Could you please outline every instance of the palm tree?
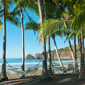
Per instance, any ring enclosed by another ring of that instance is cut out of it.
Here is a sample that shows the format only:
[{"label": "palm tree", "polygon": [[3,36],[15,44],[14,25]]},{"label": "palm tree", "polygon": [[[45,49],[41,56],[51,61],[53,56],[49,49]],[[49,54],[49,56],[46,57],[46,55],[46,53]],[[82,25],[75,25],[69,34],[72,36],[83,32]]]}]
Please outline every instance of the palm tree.
[{"label": "palm tree", "polygon": [[84,60],[84,40],[83,31],[81,32],[80,45],[80,73],[79,77],[81,80],[85,79],[85,73]]},{"label": "palm tree", "polygon": [[[48,79],[50,77],[47,71],[47,64],[46,51],[46,43],[45,45],[46,41],[45,43],[45,38],[42,38],[42,48],[43,60],[42,73],[42,79]],[[43,20],[42,11],[41,0],[37,0],[38,4],[38,7],[40,19],[40,26],[42,26]]]},{"label": "palm tree", "polygon": [[[6,1],[4,0],[3,3],[3,8],[4,9],[0,10],[2,14],[1,17],[3,16],[3,51],[2,64],[1,74],[2,82],[4,80],[8,80],[6,73],[6,20],[10,21],[11,23],[17,25],[15,26],[19,26],[20,23],[18,18],[16,16],[15,17],[13,12],[9,12],[9,10],[8,12],[9,6],[12,2],[11,0],[10,1]],[[2,22],[0,22],[0,30],[1,28]],[[3,14],[2,12],[3,10]],[[8,2],[9,2],[9,3],[8,4]],[[16,13],[15,12],[15,14],[16,14]]]},{"label": "palm tree", "polygon": [[[25,47],[24,42],[24,31],[23,18],[23,10],[24,6],[27,7],[26,5],[28,4],[24,1],[22,0],[21,1],[17,1],[15,0],[15,2],[14,2],[16,5],[15,12],[17,8],[18,9],[20,10],[21,23],[22,35],[22,67],[21,65],[22,71],[26,70],[24,69],[25,63],[24,64],[25,61],[25,49],[24,45]],[[25,5],[25,3],[26,3],[26,4]]]},{"label": "palm tree", "polygon": [[[24,64],[25,60],[25,53],[24,40],[24,31],[23,18],[23,11],[25,11],[30,21],[33,21],[30,17],[26,10],[26,8],[30,6],[31,3],[29,5],[29,1],[30,2],[34,2],[34,0],[29,0],[31,1],[25,0],[26,1],[22,0],[19,0],[21,1],[13,0],[16,2],[14,2],[16,6],[15,10],[16,12],[19,8],[20,12],[21,22],[22,36],[22,67],[21,67],[24,72],[25,68],[24,70],[25,62]],[[17,10],[16,11],[16,9],[17,9]]]},{"label": "palm tree", "polygon": [[[60,57],[57,49],[57,46],[55,41],[55,35],[54,34],[57,34],[58,35],[59,34],[60,36],[62,36],[62,34],[65,30],[62,30],[62,27],[63,27],[65,21],[67,24],[70,24],[71,23],[71,21],[66,21],[66,20],[57,20],[57,19],[50,19],[44,22],[42,26],[42,29],[41,28],[38,35],[38,38],[45,37],[49,35],[52,35],[52,38],[53,38],[54,44],[55,45],[56,53],[61,66],[64,67],[61,61]],[[53,34],[53,33],[55,33]]]},{"label": "palm tree", "polygon": [[[79,78],[81,79],[85,79],[85,73],[84,60],[84,35],[85,21],[85,11],[84,6],[85,8],[85,3],[83,3],[83,5],[80,3],[78,1],[75,7],[76,13],[75,12],[76,17],[75,15],[72,25],[73,30],[74,29],[76,29],[77,33],[76,31],[76,34],[79,35],[81,34],[80,43],[80,55],[81,53],[80,58],[80,73]],[[80,5],[79,7],[77,6]],[[83,0],[82,2],[84,2]],[[78,10],[77,11],[77,9],[78,9]]]},{"label": "palm tree", "polygon": [[1,76],[2,80],[8,80],[8,79],[6,75],[6,7],[5,9],[6,5],[6,1],[4,0],[3,1],[3,55],[2,59],[3,57],[2,61],[2,65]]},{"label": "palm tree", "polygon": [[50,46],[50,36],[47,36],[47,40],[48,48],[48,70],[49,74],[53,75],[51,74],[53,74],[52,71],[51,67],[52,65],[51,53]]},{"label": "palm tree", "polygon": [[24,65],[25,59],[25,52],[24,48],[25,50],[24,43],[24,29],[23,22],[23,18],[22,7],[20,8],[21,18],[21,23],[22,35],[22,69],[24,72],[24,68],[25,64]]},{"label": "palm tree", "polygon": [[55,47],[58,60],[59,60],[60,66],[62,66],[64,69],[64,67],[61,61],[58,51],[55,39],[55,35],[53,34],[51,35],[54,42]]},{"label": "palm tree", "polygon": [[[76,57],[76,47],[75,46],[77,45],[74,45],[75,56],[74,55],[71,43],[69,37],[68,39],[70,51],[74,62],[74,67],[76,67],[76,60],[74,59],[78,59]],[[65,20],[70,20],[72,17],[73,16],[68,14],[70,13],[68,13],[64,15]],[[66,35],[67,33],[67,38],[69,35],[69,28],[68,30],[67,26],[65,26],[65,27],[67,31]],[[75,40],[75,36],[74,39],[74,44],[76,43]],[[76,72],[76,68],[74,68],[75,70]],[[66,25],[66,23],[64,24]]]},{"label": "palm tree", "polygon": [[78,72],[79,71],[78,68],[77,58],[76,51],[76,34],[74,34],[74,56],[75,60],[74,67],[74,72]]},{"label": "palm tree", "polygon": [[[52,62],[51,57],[50,44],[50,36],[47,36],[48,49],[48,70],[49,74],[52,74],[52,69],[51,68]],[[43,0],[44,8],[44,10],[45,20],[47,20],[47,16],[46,7],[46,2],[47,1]]]}]

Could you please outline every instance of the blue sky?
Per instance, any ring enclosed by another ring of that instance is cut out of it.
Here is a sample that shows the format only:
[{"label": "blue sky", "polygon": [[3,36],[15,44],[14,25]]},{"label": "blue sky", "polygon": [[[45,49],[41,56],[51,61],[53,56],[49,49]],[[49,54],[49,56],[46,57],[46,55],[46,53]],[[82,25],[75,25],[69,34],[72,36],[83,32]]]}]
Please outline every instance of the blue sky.
[{"label": "blue sky", "polygon": [[[6,23],[7,33],[7,38],[6,36],[7,40],[6,57],[9,58],[22,58],[22,33],[21,29],[17,27],[9,22]],[[42,53],[42,43],[38,43],[40,42],[37,40],[37,34],[34,35],[34,34],[33,30],[29,31],[30,30],[26,30],[25,33],[25,56],[28,54],[32,54],[33,56],[37,53]],[[62,40],[60,37],[56,36],[56,41],[58,49],[61,48],[65,47],[69,45],[68,42],[67,40],[64,44],[65,37],[64,36]],[[3,50],[3,27],[0,32],[0,58],[2,58]],[[30,9],[28,12],[31,18],[37,22],[39,22],[39,17],[34,15],[36,14],[32,11]],[[51,40],[51,50],[54,50],[55,49],[54,44],[52,38]],[[24,25],[25,23],[25,22],[29,20],[26,15],[25,13]],[[70,42],[73,44],[73,41]]]}]

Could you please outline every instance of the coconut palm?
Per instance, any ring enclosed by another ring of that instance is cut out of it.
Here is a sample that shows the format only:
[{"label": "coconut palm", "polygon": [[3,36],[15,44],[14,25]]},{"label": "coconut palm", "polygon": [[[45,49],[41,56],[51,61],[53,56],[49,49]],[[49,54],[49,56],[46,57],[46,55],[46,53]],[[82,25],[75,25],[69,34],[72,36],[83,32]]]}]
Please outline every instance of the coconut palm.
[{"label": "coconut palm", "polygon": [[55,35],[53,34],[51,35],[54,42],[55,47],[58,60],[59,60],[60,66],[62,66],[64,69],[64,67],[61,61],[58,51],[55,39]]},{"label": "coconut palm", "polygon": [[[74,33],[74,53],[73,52],[72,46],[70,40],[70,38],[68,38],[68,39],[70,51],[73,59],[74,65],[74,71],[72,72],[78,72],[77,57],[76,54],[76,38],[75,37],[76,37],[74,32],[76,31],[74,30],[75,31],[71,33]],[[73,16],[68,14],[70,13],[68,13],[64,15],[65,20],[70,20],[72,17]],[[69,30],[64,22],[66,30],[68,30],[67,34],[66,32],[67,36],[68,37],[69,35]],[[73,31],[72,28],[71,30]]]},{"label": "coconut palm", "polygon": [[[51,64],[52,64],[51,56],[50,45],[50,36],[47,36],[48,49],[48,70],[49,74],[52,74]],[[46,7],[46,2],[47,1],[43,0],[44,8],[44,12],[45,20],[47,20],[47,16]]]},{"label": "coconut palm", "polygon": [[75,28],[80,30],[77,31],[78,36],[80,33],[81,35],[81,39],[80,43],[81,41],[80,46],[81,46],[80,49],[81,47],[80,52],[81,56],[80,57],[80,74],[79,78],[81,79],[85,79],[85,73],[84,60],[84,31],[85,23],[84,25],[85,19],[84,21],[85,16],[84,18],[85,14],[84,16],[85,12],[85,11],[82,7],[82,10],[78,12],[75,18],[74,18],[72,26],[74,30]]},{"label": "coconut palm", "polygon": [[16,5],[15,11],[20,10],[21,23],[22,35],[22,67],[21,67],[24,72],[24,70],[25,62],[24,64],[25,60],[25,52],[24,48],[25,50],[24,43],[24,31],[23,18],[23,11],[25,11],[30,21],[32,21],[32,20],[26,10],[26,8],[30,7],[31,1],[35,2],[33,1],[35,0],[27,0],[23,1],[25,0],[19,0],[21,1],[14,0],[14,4]]},{"label": "coconut palm", "polygon": [[[4,16],[3,17],[3,21],[4,22],[0,22],[0,30],[1,28],[1,24],[3,23],[3,52],[2,63],[1,76],[2,80],[7,80],[8,79],[6,73],[6,20],[10,21],[10,23],[11,21],[13,25],[14,24],[18,26],[20,25],[17,25],[21,23],[19,23],[19,19],[18,18],[14,16],[12,12],[10,13],[8,9],[9,9],[9,6],[12,2],[12,0],[6,0],[8,1],[3,0],[3,9],[2,7],[0,11],[1,15],[0,17]],[[1,5],[2,3],[2,1],[0,1]]]},{"label": "coconut palm", "polygon": [[2,79],[6,79],[7,80],[8,79],[6,75],[6,2],[7,1],[3,0],[3,58],[2,56],[3,60],[2,58],[2,64],[1,77]]},{"label": "coconut palm", "polygon": [[[46,43],[45,45],[46,41],[45,43],[45,38],[42,38],[42,48],[43,60],[42,73],[42,79],[48,79],[50,77],[47,71],[47,65],[46,52]],[[40,26],[42,26],[43,20],[42,11],[41,0],[37,0],[38,4],[38,7],[40,19]]]},{"label": "coconut palm", "polygon": [[55,40],[55,35],[53,34],[59,34],[61,37],[62,33],[66,30],[64,30],[61,28],[64,26],[64,22],[68,23],[69,25],[71,22],[72,21],[68,21],[70,22],[63,20],[49,19],[50,20],[45,21],[42,26],[42,30],[41,28],[38,35],[38,38],[45,37],[49,35],[53,35],[52,36],[56,50],[56,53],[59,60],[61,66],[64,67],[60,59],[60,58],[57,48]]}]

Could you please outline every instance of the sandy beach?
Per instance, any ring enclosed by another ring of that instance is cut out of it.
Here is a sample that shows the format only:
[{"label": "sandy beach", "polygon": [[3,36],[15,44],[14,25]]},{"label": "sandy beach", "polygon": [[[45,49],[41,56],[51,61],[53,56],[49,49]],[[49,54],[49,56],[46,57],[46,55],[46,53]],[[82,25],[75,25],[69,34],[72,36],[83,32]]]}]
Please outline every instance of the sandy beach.
[{"label": "sandy beach", "polygon": [[[41,75],[39,76],[40,75],[36,76],[30,76],[27,78],[22,79],[18,78],[10,79],[8,81],[0,82],[0,85],[85,85],[85,81],[81,81],[78,79],[79,73],[74,74],[68,73],[56,73],[58,74],[51,75],[51,78],[53,79],[42,82],[39,80],[43,77]],[[13,77],[13,76],[12,75],[12,77]]]},{"label": "sandy beach", "polygon": [[83,81],[79,80],[78,76],[79,78],[79,72],[77,73],[73,73],[73,70],[67,71],[68,72],[58,71],[54,71],[54,74],[53,72],[54,75],[51,75],[52,80],[51,78],[51,80],[47,80],[43,82],[39,80],[43,79],[42,78],[42,67],[39,67],[36,72],[36,73],[31,72],[33,73],[29,73],[26,75],[27,77],[23,79],[23,77],[21,80],[20,75],[15,75],[15,73],[13,74],[14,73],[10,74],[10,72],[13,72],[11,71],[8,72],[8,69],[7,72],[7,76],[9,80],[7,81],[0,82],[0,85],[85,85],[85,81]]}]

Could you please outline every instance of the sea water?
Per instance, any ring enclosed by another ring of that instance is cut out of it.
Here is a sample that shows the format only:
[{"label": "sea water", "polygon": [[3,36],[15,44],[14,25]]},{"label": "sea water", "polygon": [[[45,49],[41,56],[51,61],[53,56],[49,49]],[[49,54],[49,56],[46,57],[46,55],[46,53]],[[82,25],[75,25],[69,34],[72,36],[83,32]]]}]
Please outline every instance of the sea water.
[{"label": "sea water", "polygon": [[[6,61],[6,69],[20,68],[21,68],[22,63],[22,59],[20,58],[7,58]],[[34,67],[37,66],[35,65],[42,66],[42,59],[25,59],[25,68],[28,67]],[[65,64],[73,63],[73,60],[62,60],[62,63]],[[59,64],[59,61],[58,60],[54,60],[53,58],[52,62],[55,62],[52,64]],[[1,71],[2,63],[2,58],[0,58],[0,69]],[[48,60],[47,61],[48,63]],[[79,62],[79,61],[78,60],[78,62]]]}]

